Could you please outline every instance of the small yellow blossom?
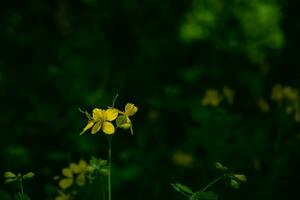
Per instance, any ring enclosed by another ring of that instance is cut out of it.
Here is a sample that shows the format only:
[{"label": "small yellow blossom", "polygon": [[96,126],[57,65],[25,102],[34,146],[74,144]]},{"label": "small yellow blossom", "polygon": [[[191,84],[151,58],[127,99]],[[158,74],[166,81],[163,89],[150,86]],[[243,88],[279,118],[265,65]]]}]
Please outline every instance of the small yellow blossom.
[{"label": "small yellow blossom", "polygon": [[[64,190],[70,187],[74,184],[74,180],[78,186],[83,186],[85,183],[85,174],[87,170],[88,166],[86,162],[84,160],[80,160],[78,164],[72,163],[69,166],[69,168],[64,168],[62,171],[62,173],[65,177],[61,180],[59,182],[59,186]],[[75,178],[76,175],[76,180]]]},{"label": "small yellow blossom", "polygon": [[270,107],[266,99],[262,98],[261,97],[258,101],[258,106],[262,112],[269,112],[270,111]]},{"label": "small yellow blossom", "polygon": [[220,102],[221,104],[222,97],[217,90],[213,89],[208,89],[205,94],[204,98],[202,99],[201,104],[204,106],[211,106],[215,107],[219,106]]},{"label": "small yellow blossom", "polygon": [[180,166],[187,167],[192,167],[194,162],[194,159],[192,155],[181,151],[177,151],[173,154],[172,159],[173,163]]},{"label": "small yellow blossom", "polygon": [[59,195],[54,199],[57,200],[71,200],[72,198],[70,194],[66,194],[60,191],[59,190]]},{"label": "small yellow blossom", "polygon": [[133,134],[132,124],[130,118],[128,118],[132,116],[137,112],[138,108],[135,105],[131,103],[127,103],[125,107],[125,111],[118,111],[121,115],[117,117],[116,121],[117,127],[121,128],[126,129],[130,128],[131,134]]},{"label": "small yellow blossom", "polygon": [[91,133],[94,134],[101,130],[106,134],[113,134],[115,131],[115,129],[112,123],[110,122],[116,119],[118,115],[118,113],[117,109],[111,108],[104,110],[98,108],[94,108],[92,113],[92,117],[88,117],[89,119],[88,123],[81,133],[80,132],[80,136],[82,134],[89,129],[92,128]]},{"label": "small yellow blossom", "polygon": [[282,91],[283,91],[283,87],[279,84],[276,84],[272,89],[271,95],[271,99],[279,103],[282,102],[282,101],[284,97],[284,95]]}]

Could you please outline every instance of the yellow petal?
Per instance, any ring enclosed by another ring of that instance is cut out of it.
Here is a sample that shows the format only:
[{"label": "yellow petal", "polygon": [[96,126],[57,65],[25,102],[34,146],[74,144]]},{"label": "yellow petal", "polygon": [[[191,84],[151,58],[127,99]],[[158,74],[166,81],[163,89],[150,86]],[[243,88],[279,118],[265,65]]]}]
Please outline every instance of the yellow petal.
[{"label": "yellow petal", "polygon": [[66,189],[72,186],[73,182],[73,179],[71,178],[66,178],[62,179],[59,183],[59,185],[62,189]]},{"label": "yellow petal", "polygon": [[112,123],[110,122],[104,122],[103,125],[102,129],[105,134],[113,134],[115,131],[115,129]]},{"label": "yellow petal", "polygon": [[101,129],[102,121],[98,121],[93,127],[91,133],[94,134],[96,133]]},{"label": "yellow petal", "polygon": [[94,124],[95,123],[92,119],[91,121],[89,121],[85,128],[84,128],[80,134],[81,135],[86,131],[91,128]]},{"label": "yellow petal", "polygon": [[86,161],[82,160],[80,160],[78,164],[79,167],[81,171],[82,171],[86,170],[87,166],[87,165]]},{"label": "yellow petal", "polygon": [[62,174],[67,177],[70,178],[74,177],[73,176],[73,174],[71,170],[72,169],[67,168],[63,168],[65,169],[62,169]]},{"label": "yellow petal", "polygon": [[93,110],[93,120],[98,121],[105,119],[104,118],[104,111],[101,109],[96,108],[94,109]]},{"label": "yellow petal", "polygon": [[105,111],[106,119],[108,121],[112,121],[116,119],[118,115],[118,110],[113,108],[110,108]]},{"label": "yellow petal", "polygon": [[72,172],[76,174],[80,173],[80,171],[81,171],[79,166],[77,164],[73,163],[72,162],[69,166]]},{"label": "yellow petal", "polygon": [[80,186],[84,186],[85,184],[85,175],[86,174],[82,173],[78,175],[76,179],[76,184]]},{"label": "yellow petal", "polygon": [[135,105],[131,103],[127,103],[125,107],[125,113],[127,116],[131,116],[135,114],[136,113],[138,109]]}]

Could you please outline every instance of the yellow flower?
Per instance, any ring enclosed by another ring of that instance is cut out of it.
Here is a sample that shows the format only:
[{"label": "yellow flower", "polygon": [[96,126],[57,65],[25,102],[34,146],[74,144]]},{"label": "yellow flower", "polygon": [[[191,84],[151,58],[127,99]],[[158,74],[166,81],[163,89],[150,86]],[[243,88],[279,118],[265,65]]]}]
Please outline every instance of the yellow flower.
[{"label": "yellow flower", "polygon": [[279,103],[283,100],[284,96],[283,91],[283,87],[279,84],[277,84],[272,88],[271,99],[278,102]]},{"label": "yellow flower", "polygon": [[117,109],[111,108],[104,110],[98,108],[94,108],[92,113],[92,117],[88,115],[87,115],[89,119],[88,123],[81,133],[80,132],[80,136],[82,134],[89,129],[92,128],[91,133],[94,134],[101,130],[106,134],[113,134],[115,131],[115,129],[112,123],[110,122],[116,119],[118,115],[118,113]]},{"label": "yellow flower", "polygon": [[135,105],[131,103],[127,103],[125,107],[125,112],[117,110],[121,115],[117,117],[116,121],[117,127],[121,128],[126,129],[130,128],[131,134],[133,134],[132,124],[130,118],[128,118],[132,116],[137,112],[138,108]]},{"label": "yellow flower", "polygon": [[[86,172],[88,167],[87,163],[83,160],[80,160],[78,164],[72,163],[69,166],[69,168],[65,168],[62,170],[62,174],[66,177],[59,181],[59,185],[62,189],[66,189],[72,186],[75,180],[75,181],[78,186],[82,186],[85,185],[85,172]],[[77,175],[76,178],[77,179],[75,179],[75,175]]]},{"label": "yellow flower", "polygon": [[282,91],[286,99],[293,101],[293,100],[297,100],[298,98],[298,90],[293,88],[289,86],[285,86],[287,87],[284,87]]},{"label": "yellow flower", "polygon": [[264,112],[269,112],[270,111],[270,107],[266,99],[262,98],[261,97],[258,101],[258,105],[261,111]]},{"label": "yellow flower", "polygon": [[208,90],[207,90],[204,97],[201,102],[202,105],[205,106],[210,106],[217,107],[220,103],[222,99],[222,98],[218,91],[214,89],[210,89]]},{"label": "yellow flower", "polygon": [[180,166],[187,167],[192,167],[194,162],[194,157],[190,154],[180,151],[177,151],[173,154],[172,159],[173,163]]},{"label": "yellow flower", "polygon": [[59,192],[59,196],[56,197],[55,200],[71,200],[72,199],[70,194],[66,194],[60,191]]}]

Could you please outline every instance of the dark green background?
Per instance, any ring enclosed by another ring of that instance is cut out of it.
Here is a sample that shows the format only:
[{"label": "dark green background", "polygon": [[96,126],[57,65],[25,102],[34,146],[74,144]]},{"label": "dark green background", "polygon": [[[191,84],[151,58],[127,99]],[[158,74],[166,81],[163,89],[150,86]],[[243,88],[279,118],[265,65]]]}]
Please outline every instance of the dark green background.
[{"label": "dark green background", "polygon": [[[228,185],[221,183],[212,188],[223,199],[291,199],[298,194],[299,180],[299,125],[276,104],[269,100],[272,86],[280,83],[298,88],[300,83],[299,52],[298,48],[300,31],[298,1],[273,0],[254,0],[250,1],[234,0],[223,1],[219,0],[150,0],[146,1],[128,0],[103,1],[91,0],[62,0],[50,1],[34,0],[28,1],[10,0],[0,4],[0,85],[1,105],[0,118],[1,136],[0,173],[9,170],[16,172],[34,171],[37,176],[25,185],[25,190],[32,199],[53,199],[55,192],[53,176],[60,174],[61,168],[81,158],[88,160],[93,155],[106,159],[107,145],[104,135],[78,135],[87,122],[85,116],[78,111],[78,107],[90,111],[93,107],[108,107],[118,92],[117,107],[122,109],[127,102],[135,103],[140,111],[133,117],[134,137],[127,131],[118,131],[113,140],[113,199],[183,199],[170,186],[169,182],[179,182],[197,190],[219,175],[213,168],[214,161],[219,161],[234,171],[246,174],[249,181],[238,190],[231,189]],[[236,92],[233,105],[222,103],[218,108],[202,107],[201,102],[207,88],[222,89],[226,84]],[[194,156],[195,165],[190,168],[176,165],[172,161],[173,153],[180,150]],[[270,112],[262,114],[257,105],[257,99],[265,97],[270,103]],[[0,189],[12,192],[12,188],[2,183]],[[255,168],[254,162],[259,162],[261,167]]]}]

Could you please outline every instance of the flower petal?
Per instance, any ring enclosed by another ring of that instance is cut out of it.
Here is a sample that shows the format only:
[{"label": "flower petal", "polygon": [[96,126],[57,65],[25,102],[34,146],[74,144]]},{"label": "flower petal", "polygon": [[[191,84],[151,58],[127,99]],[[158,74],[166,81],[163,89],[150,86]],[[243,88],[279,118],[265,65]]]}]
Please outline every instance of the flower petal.
[{"label": "flower petal", "polygon": [[81,160],[80,160],[78,164],[79,167],[81,171],[82,171],[86,170],[87,166],[88,166],[86,162],[87,161]]},{"label": "flower petal", "polygon": [[101,109],[96,108],[94,109],[93,110],[93,120],[98,121],[103,120],[104,116],[104,111]]},{"label": "flower petal", "polygon": [[80,173],[80,171],[81,171],[79,166],[78,165],[74,163],[70,163],[69,168],[70,166],[71,171],[76,174]]},{"label": "flower petal", "polygon": [[86,174],[83,173],[79,174],[76,178],[76,184],[79,186],[84,186],[85,184],[85,175]]},{"label": "flower petal", "polygon": [[106,119],[108,121],[112,121],[116,119],[118,115],[118,110],[113,108],[110,108],[105,111]]},{"label": "flower petal", "polygon": [[93,127],[91,133],[94,134],[96,133],[101,129],[102,121],[98,121]]},{"label": "flower petal", "polygon": [[73,182],[73,179],[71,178],[66,178],[62,179],[59,183],[59,185],[62,189],[66,189],[72,186]]},{"label": "flower petal", "polygon": [[73,174],[71,170],[72,169],[67,168],[63,168],[65,169],[62,169],[62,174],[67,177],[70,178],[74,177],[73,176]]},{"label": "flower petal", "polygon": [[84,128],[80,134],[81,135],[93,126],[95,122],[92,120],[90,121],[89,121],[85,128]]},{"label": "flower petal", "polygon": [[112,123],[110,122],[104,122],[103,125],[102,129],[105,134],[113,134],[115,131],[115,129]]},{"label": "flower petal", "polygon": [[138,109],[135,105],[131,103],[127,103],[125,107],[125,113],[127,116],[131,116],[135,114],[136,113]]}]

